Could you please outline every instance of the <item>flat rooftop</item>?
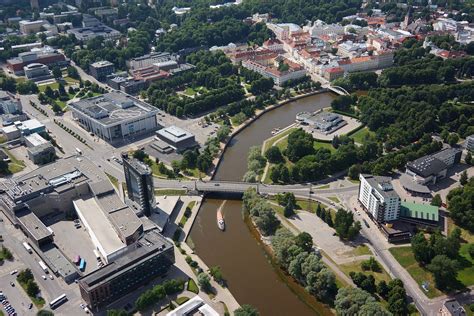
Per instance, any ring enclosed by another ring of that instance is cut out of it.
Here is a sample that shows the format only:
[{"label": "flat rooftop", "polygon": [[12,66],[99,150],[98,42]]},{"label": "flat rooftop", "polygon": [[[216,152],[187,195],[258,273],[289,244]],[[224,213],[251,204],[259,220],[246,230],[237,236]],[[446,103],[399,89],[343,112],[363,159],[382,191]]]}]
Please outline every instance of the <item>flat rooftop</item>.
[{"label": "flat rooftop", "polygon": [[394,190],[392,185],[391,183],[392,179],[389,177],[379,176],[367,175],[363,175],[363,176],[368,183],[369,183],[371,187],[377,190],[377,192],[385,198],[394,198],[399,197],[395,190]]},{"label": "flat rooftop", "polygon": [[89,229],[89,234],[93,235],[92,239],[96,239],[100,245],[106,257],[118,251],[126,246],[120,239],[109,221],[94,197],[86,199],[78,199],[73,202],[76,210],[78,212]]},{"label": "flat rooftop", "polygon": [[143,261],[147,260],[152,254],[161,253],[173,248],[173,244],[165,239],[158,231],[153,230],[145,233],[143,236],[137,243],[137,247],[123,256],[99,269],[94,271],[80,279],[79,283],[80,283],[82,287],[90,289],[101,286],[103,284],[115,278],[116,276],[136,267]]},{"label": "flat rooftop", "polygon": [[401,201],[400,206],[401,216],[405,216],[408,217],[421,219],[435,221],[437,222],[439,219],[439,208],[436,206],[424,204],[415,203],[411,202],[407,202]]},{"label": "flat rooftop", "polygon": [[49,245],[48,248],[42,248],[43,254],[49,262],[49,266],[56,270],[62,277],[66,280],[71,277],[75,277],[78,273],[76,267],[64,256],[60,250],[53,245]]},{"label": "flat rooftop", "polygon": [[41,240],[45,238],[52,237],[52,234],[38,217],[30,210],[26,208],[16,213],[17,218],[19,222],[21,222],[22,226],[25,227],[34,238],[36,240]]},{"label": "flat rooftop", "polygon": [[160,135],[176,143],[180,141],[194,137],[194,135],[178,127],[173,125],[162,129],[157,131],[157,135]]},{"label": "flat rooftop", "polygon": [[80,112],[104,126],[110,126],[119,124],[123,122],[135,120],[145,116],[154,116],[159,112],[158,109],[148,104],[120,91],[113,91],[103,95],[90,98],[71,103],[70,106],[73,110]]}]

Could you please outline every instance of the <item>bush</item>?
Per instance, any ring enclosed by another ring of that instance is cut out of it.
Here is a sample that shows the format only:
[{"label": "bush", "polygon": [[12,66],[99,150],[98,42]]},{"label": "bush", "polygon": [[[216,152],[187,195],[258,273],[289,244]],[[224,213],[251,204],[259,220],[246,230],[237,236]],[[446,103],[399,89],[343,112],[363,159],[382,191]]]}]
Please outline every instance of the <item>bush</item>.
[{"label": "bush", "polygon": [[178,241],[179,241],[181,235],[182,229],[178,227],[175,231],[173,235],[173,241],[177,242]]}]

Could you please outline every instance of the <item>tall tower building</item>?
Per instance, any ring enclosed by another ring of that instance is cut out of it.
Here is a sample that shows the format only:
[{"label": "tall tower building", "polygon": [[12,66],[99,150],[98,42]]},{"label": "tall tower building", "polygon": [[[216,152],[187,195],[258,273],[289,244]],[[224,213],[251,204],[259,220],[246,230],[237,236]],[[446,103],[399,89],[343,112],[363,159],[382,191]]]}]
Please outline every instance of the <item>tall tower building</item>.
[{"label": "tall tower building", "polygon": [[135,204],[144,215],[150,216],[152,210],[155,206],[154,189],[152,173],[151,169],[144,163],[134,158],[124,158],[123,161],[124,171],[126,182],[127,192],[127,196],[129,200],[135,203]]}]

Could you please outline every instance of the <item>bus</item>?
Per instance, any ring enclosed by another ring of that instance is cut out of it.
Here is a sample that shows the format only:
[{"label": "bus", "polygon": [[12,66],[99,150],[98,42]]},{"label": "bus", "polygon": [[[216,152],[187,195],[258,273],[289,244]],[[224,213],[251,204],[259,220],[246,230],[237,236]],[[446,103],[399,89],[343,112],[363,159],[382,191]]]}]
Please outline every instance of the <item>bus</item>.
[{"label": "bus", "polygon": [[82,257],[80,261],[79,268],[82,272],[83,271],[85,270],[85,265],[86,263],[84,259]]},{"label": "bus", "polygon": [[73,260],[74,264],[79,265],[81,259],[80,255],[77,255],[74,260],[74,262]]},{"label": "bus", "polygon": [[23,244],[24,248],[28,251],[27,252],[31,254],[32,253],[32,249],[30,245],[26,242],[23,242]]},{"label": "bus", "polygon": [[67,299],[66,294],[63,294],[61,295],[49,303],[51,309],[54,309],[58,307],[62,304],[67,301]]},{"label": "bus", "polygon": [[45,273],[48,273],[48,269],[44,262],[43,261],[39,261],[38,263],[42,269]]}]

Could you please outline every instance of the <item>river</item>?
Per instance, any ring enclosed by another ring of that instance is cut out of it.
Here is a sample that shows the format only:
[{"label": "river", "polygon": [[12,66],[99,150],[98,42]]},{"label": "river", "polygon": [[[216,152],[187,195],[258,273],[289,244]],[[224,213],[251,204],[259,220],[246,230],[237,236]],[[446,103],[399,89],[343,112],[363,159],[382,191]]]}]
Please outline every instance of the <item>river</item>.
[{"label": "river", "polygon": [[[216,210],[223,201],[214,199],[206,199],[201,207],[190,234],[195,247],[195,251],[208,266],[220,266],[229,288],[240,304],[250,304],[256,307],[262,316],[273,315],[295,315],[302,316],[328,313],[327,308],[310,298],[311,307],[304,303],[279,276],[280,271],[273,267],[262,246],[243,220],[241,211],[242,205],[241,201],[229,200],[225,203],[224,212],[226,224],[226,232],[221,232],[216,226]],[[247,154],[251,146],[261,145],[263,141],[271,136],[271,130],[277,127],[283,128],[293,123],[298,112],[305,111],[315,111],[324,107],[328,107],[334,98],[334,94],[324,93],[307,97],[287,104],[266,113],[233,138],[226,150],[214,178],[218,180],[235,180],[240,181],[247,170]],[[299,296],[305,296],[304,291],[299,290]]]}]

